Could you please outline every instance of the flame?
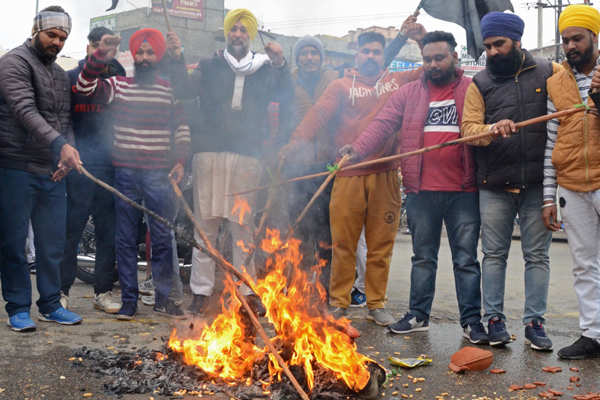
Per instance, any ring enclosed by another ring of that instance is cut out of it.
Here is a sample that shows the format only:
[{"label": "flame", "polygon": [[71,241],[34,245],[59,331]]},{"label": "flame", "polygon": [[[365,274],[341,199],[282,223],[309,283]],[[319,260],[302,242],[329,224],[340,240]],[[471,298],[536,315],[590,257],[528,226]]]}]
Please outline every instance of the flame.
[{"label": "flame", "polygon": [[238,240],[236,243],[237,246],[245,253],[250,253],[250,250],[242,240]]},{"label": "flame", "polygon": [[[253,289],[261,299],[267,311],[266,316],[278,335],[272,341],[279,346],[289,365],[301,367],[304,371],[308,388],[312,390],[316,383],[315,370],[319,368],[327,370],[354,391],[362,390],[369,381],[368,363],[372,360],[358,352],[356,346],[343,330],[350,324],[347,319],[336,320],[328,314],[324,314],[326,291],[319,282],[318,275],[327,261],[321,260],[307,272],[299,267],[303,257],[300,251],[300,241],[293,238],[284,243],[278,230],[267,228],[265,237],[260,244],[262,250],[271,255],[266,262],[267,274],[264,279],[254,282]],[[267,357],[271,379],[281,379],[283,371],[266,348],[259,348],[245,335],[246,327],[240,312],[241,303],[234,296],[234,282],[228,279],[225,286],[225,292],[221,300],[221,314],[195,338],[181,340],[176,330],[172,331],[168,346],[175,351],[183,354],[185,362],[199,367],[211,376],[220,378],[226,381],[247,382],[254,363]],[[317,277],[310,280],[308,275]]]},{"label": "flame", "polygon": [[243,225],[246,214],[250,213],[251,209],[246,199],[236,196],[235,198],[234,205],[231,211],[232,215],[238,215],[238,221],[239,225]]}]

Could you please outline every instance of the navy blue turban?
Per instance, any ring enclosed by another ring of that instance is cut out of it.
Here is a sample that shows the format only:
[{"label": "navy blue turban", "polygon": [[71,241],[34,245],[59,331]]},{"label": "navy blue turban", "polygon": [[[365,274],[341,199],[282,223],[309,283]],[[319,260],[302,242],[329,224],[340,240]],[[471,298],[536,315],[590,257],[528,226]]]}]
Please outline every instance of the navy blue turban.
[{"label": "navy blue turban", "polygon": [[480,26],[483,40],[489,37],[499,36],[506,37],[516,41],[520,41],[524,30],[524,22],[520,17],[515,14],[500,12],[490,12],[482,18]]}]

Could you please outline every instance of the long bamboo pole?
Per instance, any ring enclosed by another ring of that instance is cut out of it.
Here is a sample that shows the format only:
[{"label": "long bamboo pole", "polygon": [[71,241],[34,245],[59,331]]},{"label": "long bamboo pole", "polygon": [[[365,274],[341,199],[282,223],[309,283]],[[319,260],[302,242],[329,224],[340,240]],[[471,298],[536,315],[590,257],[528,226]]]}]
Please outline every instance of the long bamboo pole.
[{"label": "long bamboo pole", "polygon": [[171,25],[170,20],[168,13],[167,5],[166,4],[166,0],[162,0],[162,5],[164,13],[165,20],[167,27],[168,32],[173,32],[173,30]]},{"label": "long bamboo pole", "polygon": [[[386,162],[393,161],[443,148],[449,146],[470,142],[494,136],[493,132],[487,132],[481,134],[462,138],[423,148],[413,151],[385,157],[358,163],[343,168],[339,171],[347,171]],[[518,129],[538,123],[545,122],[552,119],[564,117],[575,113],[584,111],[585,107],[575,107],[569,109],[529,119],[515,124]],[[284,185],[290,183],[317,178],[329,175],[328,171],[318,173],[297,177],[275,184],[278,185]],[[227,194],[227,196],[237,196],[244,195],[267,189],[273,185],[268,186],[263,186],[234,193]]]},{"label": "long bamboo pole", "polygon": [[[202,230],[189,205],[185,199],[177,183],[172,178],[170,180],[174,191],[182,205],[187,216],[193,223],[195,229],[206,246],[206,253],[228,274],[232,273],[248,286],[253,289],[254,285],[246,276],[242,274],[219,253],[212,245],[204,231]],[[263,328],[254,312],[240,292],[236,285],[235,293],[249,316],[252,323],[276,360],[300,396],[304,400],[309,400],[308,396],[294,376],[283,358],[282,358]]]}]

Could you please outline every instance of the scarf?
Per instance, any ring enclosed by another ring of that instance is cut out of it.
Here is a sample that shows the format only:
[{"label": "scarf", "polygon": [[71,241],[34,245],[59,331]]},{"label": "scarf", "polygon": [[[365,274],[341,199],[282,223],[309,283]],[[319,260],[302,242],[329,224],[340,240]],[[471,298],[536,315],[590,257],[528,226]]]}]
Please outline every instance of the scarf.
[{"label": "scarf", "polygon": [[254,74],[257,71],[266,63],[270,63],[270,59],[266,54],[254,53],[250,51],[246,56],[239,61],[229,53],[227,49],[225,49],[223,54],[226,61],[234,73],[235,74],[234,87],[231,106],[233,110],[242,110],[242,102],[245,79],[246,76]]}]

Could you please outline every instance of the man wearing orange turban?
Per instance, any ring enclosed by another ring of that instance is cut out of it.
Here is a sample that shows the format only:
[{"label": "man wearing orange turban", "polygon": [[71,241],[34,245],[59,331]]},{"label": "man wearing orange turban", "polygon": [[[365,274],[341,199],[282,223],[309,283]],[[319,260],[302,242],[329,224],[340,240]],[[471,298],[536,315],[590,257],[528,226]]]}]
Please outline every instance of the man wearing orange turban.
[{"label": "man wearing orange turban", "polygon": [[[115,187],[134,201],[145,201],[146,207],[168,219],[173,217],[172,189],[168,183],[168,176],[172,176],[178,183],[183,176],[185,164],[189,156],[190,131],[183,114],[183,107],[175,98],[169,82],[159,78],[157,65],[167,50],[173,55],[182,54],[175,34],[171,33],[168,47],[161,33],[153,29],[142,29],[134,34],[130,41],[130,49],[134,57],[135,73],[134,78],[118,76],[102,79],[99,74],[115,56],[121,38],[104,34],[97,50],[88,58],[75,87],[79,93],[92,97],[98,103],[111,104],[114,115],[112,156],[115,169]],[[136,315],[138,294],[136,238],[140,212],[118,198],[115,203],[116,213],[116,225],[115,246],[119,277],[122,290],[122,305],[117,314],[117,319],[130,320]],[[155,300],[154,311],[174,317],[183,317],[183,312],[169,295],[174,278],[172,260],[171,231],[152,217],[149,222],[152,245],[152,274],[155,287]]]},{"label": "man wearing orange turban", "polygon": [[[547,135],[544,168],[544,203],[542,207],[544,223],[549,230],[557,232],[561,227],[555,202],[558,193],[562,220],[572,255],[573,263],[574,286],[579,302],[579,317],[581,337],[572,344],[559,350],[558,357],[565,359],[578,359],[600,357],[600,142],[600,120],[596,112],[585,112],[551,120],[547,124]],[[598,34],[600,30],[600,13],[594,7],[585,5],[570,5],[563,10],[559,18],[559,29],[562,37],[563,49],[567,59],[563,64],[564,70],[547,80],[548,104],[548,113],[564,110],[582,102],[591,108],[600,106],[589,98],[589,89],[596,90],[600,89]]]}]

